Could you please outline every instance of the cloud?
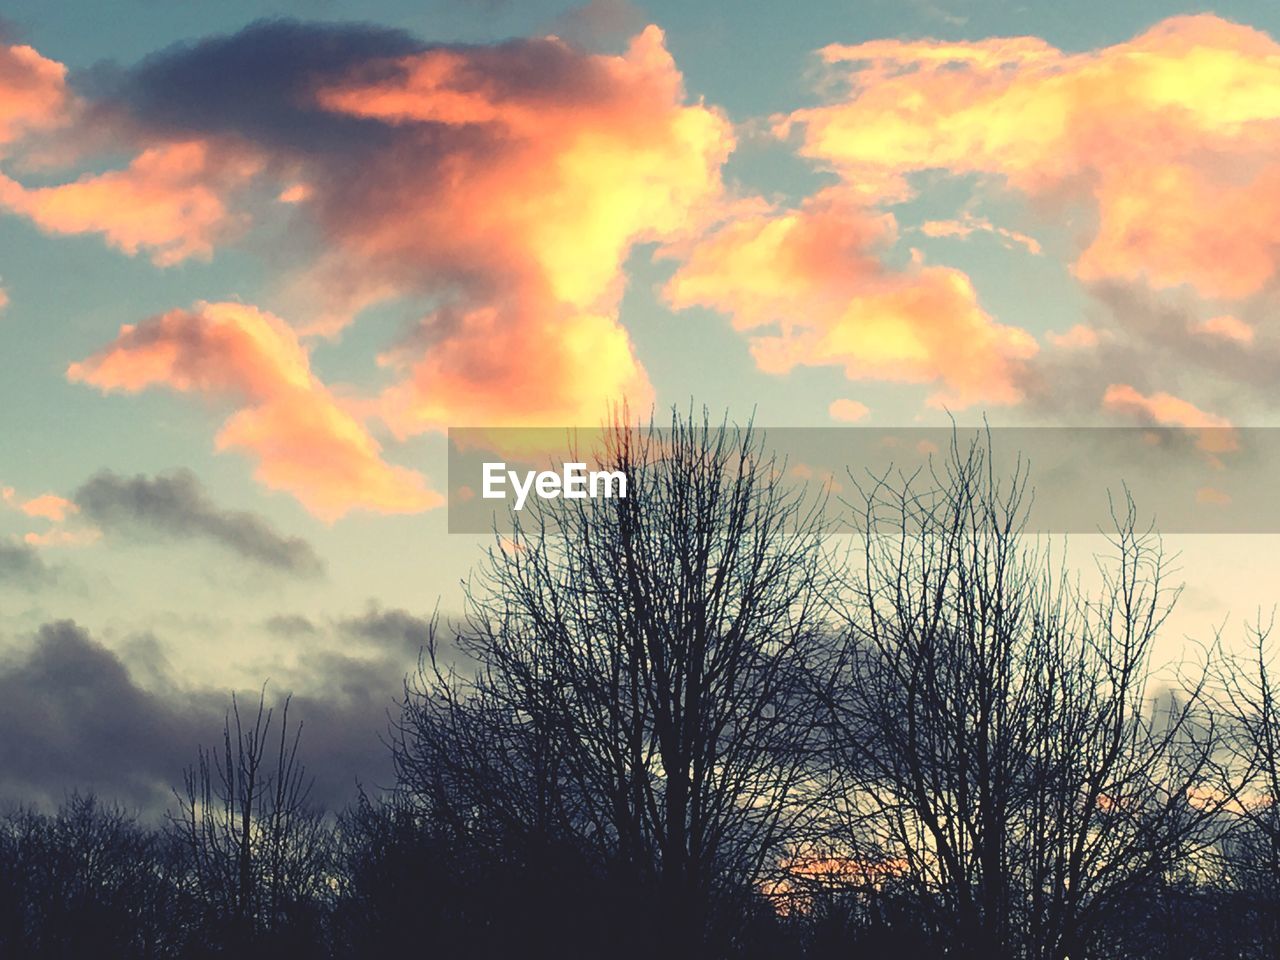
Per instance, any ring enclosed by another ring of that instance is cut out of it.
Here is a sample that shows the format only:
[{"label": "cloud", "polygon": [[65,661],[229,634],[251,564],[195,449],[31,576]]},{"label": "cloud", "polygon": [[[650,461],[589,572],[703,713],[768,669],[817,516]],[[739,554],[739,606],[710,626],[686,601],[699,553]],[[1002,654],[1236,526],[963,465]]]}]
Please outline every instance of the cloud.
[{"label": "cloud", "polygon": [[290,637],[308,636],[316,634],[318,628],[306,617],[301,615],[276,615],[269,618],[264,624],[265,628],[271,633],[283,637]]},{"label": "cloud", "polygon": [[1255,331],[1251,326],[1233,315],[1225,314],[1211,317],[1193,324],[1192,328],[1193,332],[1213,337],[1217,337],[1243,344],[1251,344],[1255,338]]},{"label": "cloud", "polygon": [[29,531],[22,535],[23,542],[31,547],[58,547],[85,546],[96,542],[102,533],[94,527],[78,525],[73,521],[68,525],[68,520],[80,512],[74,502],[51,492],[29,498],[21,497],[13,487],[0,487],[0,505],[21,513],[28,517],[48,521],[49,527],[40,531]]},{"label": "cloud", "polygon": [[41,532],[28,532],[23,535],[23,540],[27,545],[43,547],[78,547],[87,546],[97,542],[101,539],[101,531],[92,527],[82,527],[75,529],[68,529],[59,525]]},{"label": "cloud", "polygon": [[54,125],[64,118],[69,99],[66,83],[66,67],[42,56],[30,46],[0,43],[0,156],[5,145],[11,144],[30,131]]},{"label": "cloud", "polygon": [[54,571],[48,567],[35,549],[30,544],[0,539],[0,587],[9,586],[32,588],[51,582],[54,578]]},{"label": "cloud", "polygon": [[1256,295],[1275,279],[1280,233],[1280,46],[1264,33],[1208,15],[1170,18],[1128,42],[1068,55],[1035,37],[996,38],[973,42],[879,40],[851,46],[833,45],[821,50],[823,60],[844,83],[844,94],[821,106],[792,113],[777,123],[778,134],[800,133],[803,153],[836,170],[848,182],[876,199],[900,199],[913,193],[911,175],[930,170],[993,177],[1062,219],[1063,208],[1084,203],[1097,223],[1073,267],[1082,281],[1140,281],[1158,288],[1189,284],[1203,296],[1237,299]]},{"label": "cloud", "polygon": [[[95,96],[79,97],[70,92],[66,66],[43,57],[31,47],[0,45],[0,157],[7,146],[25,151],[26,168],[41,170],[45,181],[57,179],[57,171],[80,163],[90,170],[67,182],[28,186],[11,176],[0,172],[0,210],[26,217],[47,233],[63,235],[100,234],[109,245],[131,255],[146,252],[158,266],[170,266],[192,257],[209,259],[217,243],[235,236],[247,223],[246,215],[230,211],[228,198],[244,187],[261,170],[262,159],[243,142],[207,137],[166,138],[150,136],[112,105]],[[111,75],[111,68],[99,68],[90,75]],[[117,167],[120,153],[131,157],[123,167]]]},{"label": "cloud", "polygon": [[[108,244],[131,255],[147,253],[158,266],[172,266],[192,257],[208,259],[221,244],[240,238],[252,221],[241,201],[253,199],[248,189],[267,171],[287,177],[291,167],[284,141],[325,143],[333,124],[307,122],[307,116],[321,113],[298,104],[301,85],[319,68],[339,72],[366,57],[406,52],[419,46],[400,33],[354,26],[298,28],[265,21],[244,31],[244,42],[231,49],[220,39],[173,47],[127,70],[105,65],[78,77],[82,98],[75,103],[82,121],[54,154],[50,166],[66,166],[88,160],[91,171],[73,180],[34,188],[0,174],[0,204],[54,234],[100,233]],[[39,114],[58,116],[58,96],[65,100],[65,68],[22,47],[28,60],[38,59],[45,89]],[[7,93],[5,59],[0,55],[0,93]],[[0,144],[4,133],[4,107],[0,106]],[[119,154],[132,157],[123,167],[116,167]]]},{"label": "cloud", "polygon": [[61,522],[66,519],[67,515],[77,512],[75,504],[67,499],[52,493],[46,493],[20,503],[19,509],[28,516],[46,519],[55,522]]},{"label": "cloud", "polygon": [[332,334],[368,304],[401,296],[427,305],[420,331],[383,357],[400,382],[386,391],[381,407],[399,436],[458,424],[597,423],[607,403],[624,399],[647,407],[653,391],[616,312],[625,281],[623,264],[635,244],[672,239],[696,227],[722,200],[720,169],[735,141],[728,119],[702,103],[687,103],[681,77],[656,26],[639,31],[621,55],[592,54],[554,37],[512,41],[494,46],[426,46],[398,32],[274,21],[150,58],[124,76],[112,93],[113,102],[153,138],[243,141],[266,165],[297,224],[310,227],[310,253],[293,280],[304,302],[302,329]]},{"label": "cloud", "polygon": [[[33,187],[0,174],[0,204],[55,233],[97,233],[128,254],[147,254],[160,267],[211,256],[264,221],[286,219],[294,241],[276,254],[288,266],[285,296],[304,333],[334,334],[370,305],[399,297],[424,314],[417,331],[381,356],[393,382],[372,407],[400,438],[453,425],[597,424],[613,402],[649,407],[654,393],[618,313],[626,259],[637,244],[672,241],[706,223],[723,201],[721,168],[735,143],[731,124],[720,112],[689,99],[660,29],[640,28],[621,54],[596,54],[554,36],[488,46],[427,45],[400,31],[355,25],[318,25],[272,19],[234,34],[170,48],[128,69],[104,68],[82,78],[95,135],[133,158],[123,167],[101,171],[101,162],[73,181]],[[309,491],[297,451],[260,461],[263,481],[298,494],[317,514],[330,519],[357,505],[392,512],[422,509],[429,498],[407,476],[376,464],[376,453],[328,403],[308,422],[308,404],[270,404],[245,412],[224,430],[223,443],[272,447],[299,428],[359,448],[359,491]],[[612,33],[634,14],[623,4],[595,4],[572,19]],[[253,206],[268,195],[285,202]],[[96,146],[85,132],[81,152]]]},{"label": "cloud", "polygon": [[[155,815],[172,804],[171,788],[181,782],[182,769],[195,762],[198,746],[221,746],[223,717],[230,704],[230,691],[207,686],[182,686],[169,674],[158,638],[148,635],[130,641],[128,658],[102,644],[80,625],[64,620],[44,624],[26,647],[0,662],[0,795],[18,801],[54,803],[70,790],[87,788]],[[389,785],[392,773],[389,752],[381,740],[407,670],[412,669],[417,654],[397,645],[368,655],[308,649],[304,674],[295,677],[289,722],[302,724],[301,758],[316,781],[311,798],[333,810],[351,799],[358,781],[374,787]],[[267,686],[267,706],[276,708],[276,723],[289,686],[275,680]],[[240,691],[241,706],[256,702],[258,690]],[[136,657],[146,657],[145,669],[131,665]]]},{"label": "cloud", "polygon": [[1101,338],[1097,330],[1086,324],[1076,324],[1063,333],[1049,332],[1046,337],[1050,344],[1061,350],[1087,350],[1096,347],[1099,343]]},{"label": "cloud", "polygon": [[1222,462],[1213,455],[1238,451],[1239,444],[1230,421],[1223,417],[1206,412],[1187,400],[1166,392],[1143,394],[1127,384],[1112,384],[1104,393],[1102,403],[1105,409],[1130,416],[1142,421],[1162,426],[1182,428],[1198,431],[1197,447],[1212,456],[1211,463],[1220,467]]},{"label": "cloud", "polygon": [[[527,299],[510,301],[505,308],[485,307],[464,312],[449,332],[412,359],[399,349],[383,355],[383,364],[403,374],[402,381],[384,391],[379,404],[382,418],[399,438],[452,426],[545,426],[555,424],[597,426],[604,420],[610,403],[626,403],[636,410],[648,409],[655,397],[643,368],[636,358],[630,338],[613,315],[569,313],[548,302],[542,311]],[[445,316],[437,313],[429,323],[436,324]]]},{"label": "cloud", "polygon": [[0,791],[12,799],[55,800],[72,787],[95,788],[129,803],[151,807],[166,802],[169,786],[178,782],[184,765],[193,761],[198,743],[211,743],[220,730],[224,699],[207,691],[173,691],[168,697],[139,688],[121,659],[69,620],[42,625],[26,655],[10,660],[0,672]]},{"label": "cloud", "polygon": [[828,408],[829,416],[835,420],[851,423],[860,421],[870,414],[870,410],[866,405],[858,401],[846,398],[840,398],[833,401]]},{"label": "cloud", "polygon": [[149,478],[143,475],[123,477],[108,471],[98,473],[75,491],[74,499],[84,516],[107,533],[138,537],[199,540],[215,543],[243,559],[274,570],[300,576],[321,576],[325,564],[305,540],[280,534],[266,520],[249,512],[222,509],[210,499],[193,472],[182,470]]},{"label": "cloud", "polygon": [[947,238],[966,239],[977,233],[987,233],[998,237],[1009,247],[1020,247],[1034,255],[1041,255],[1043,251],[1040,242],[1025,233],[995,225],[986,218],[967,214],[959,219],[932,220],[922,223],[919,228],[920,232],[931,238]]},{"label": "cloud", "polygon": [[125,169],[86,175],[73,182],[31,189],[0,173],[0,206],[25,216],[46,232],[61,234],[102,233],[108,244],[132,256],[146,249],[157,266],[170,266],[192,257],[210,259],[216,243],[243,225],[245,220],[230,213],[223,195],[248,180],[258,170],[258,162],[249,157],[229,157],[202,140],[151,147],[142,151]]},{"label": "cloud", "polygon": [[[255,23],[236,34],[173,47],[128,68],[104,67],[80,78],[88,123],[75,148],[90,157],[89,171],[68,182],[32,186],[0,173],[0,204],[54,233],[99,233],[111,246],[167,266],[212,255],[265,221],[289,228],[292,241],[275,253],[287,270],[283,295],[303,334],[335,334],[372,303],[403,298],[423,315],[416,331],[380,357],[392,382],[365,411],[380,416],[399,438],[456,425],[597,424],[614,402],[647,408],[654,393],[617,310],[625,284],[624,263],[637,244],[674,241],[710,221],[724,201],[721,169],[735,142],[731,124],[718,110],[690,100],[659,28],[640,29],[620,54],[597,54],[553,36],[487,46],[425,44],[398,30],[275,20]],[[348,414],[317,388],[302,402],[269,402],[244,410],[225,428],[219,443],[252,448],[264,483],[292,492],[327,520],[359,506],[391,513],[418,510],[434,502],[413,476],[380,463],[375,445]],[[633,14],[623,4],[597,4],[573,19],[613,31]],[[298,430],[320,446],[313,456],[304,442],[280,451]],[[316,490],[308,479],[314,469],[323,474]],[[329,462],[350,475],[332,477]],[[104,172],[103,142],[111,147]]]},{"label": "cloud", "polygon": [[1103,405],[1111,410],[1130,412],[1158,425],[1188,428],[1221,428],[1230,426],[1230,422],[1224,418],[1205,412],[1187,400],[1162,391],[1144,395],[1128,384],[1114,384],[1108,387],[1103,397]]},{"label": "cloud", "polygon": [[237,408],[215,440],[218,450],[243,449],[258,462],[254,476],[268,488],[289,492],[318,517],[331,521],[356,508],[390,514],[418,512],[440,504],[443,498],[427,489],[421,475],[382,460],[380,447],[355,414],[312,374],[308,354],[287,324],[270,313],[238,303],[200,303],[192,310],[176,310],[121,329],[119,337],[99,353],[68,368],[68,378],[107,391],[137,392],[155,384],[178,391],[199,393],[230,401]]},{"label": "cloud", "polygon": [[1196,494],[1196,502],[1202,504],[1217,506],[1225,506],[1231,504],[1232,500],[1230,495],[1222,491],[1212,487],[1202,487],[1197,489]]},{"label": "cloud", "polygon": [[783,374],[800,365],[842,367],[849,378],[937,384],[930,403],[964,408],[976,403],[1007,404],[1021,400],[1017,371],[1038,350],[1033,338],[1023,330],[997,323],[980,305],[970,279],[958,270],[915,263],[901,270],[889,268],[880,257],[896,238],[896,223],[890,214],[871,211],[846,191],[834,187],[809,198],[800,208],[757,212],[739,216],[683,252],[686,258],[664,290],[666,299],[676,309],[702,305],[731,315],[735,329],[752,333],[751,348],[758,367],[769,373]]},{"label": "cloud", "polygon": [[[1047,340],[1058,349],[1045,351],[1023,370],[1020,383],[1029,404],[1045,414],[1085,417],[1098,412],[1100,399],[1111,384],[1128,384],[1142,393],[1168,392],[1181,396],[1198,396],[1204,404],[1237,419],[1247,419],[1257,408],[1253,401],[1274,402],[1275,369],[1280,362],[1280,336],[1266,323],[1274,309],[1264,300],[1252,304],[1237,319],[1255,334],[1250,340],[1207,332],[1205,304],[1190,290],[1153,291],[1143,285],[1122,282],[1091,284],[1087,333],[1048,334]],[[1223,321],[1210,319],[1209,323],[1220,329]],[[1245,387],[1257,389],[1253,395]]]},{"label": "cloud", "polygon": [[413,614],[403,609],[385,609],[372,604],[363,614],[341,620],[339,626],[343,632],[383,644],[390,643],[393,649],[403,648],[415,654],[428,643],[432,627],[431,619]]}]

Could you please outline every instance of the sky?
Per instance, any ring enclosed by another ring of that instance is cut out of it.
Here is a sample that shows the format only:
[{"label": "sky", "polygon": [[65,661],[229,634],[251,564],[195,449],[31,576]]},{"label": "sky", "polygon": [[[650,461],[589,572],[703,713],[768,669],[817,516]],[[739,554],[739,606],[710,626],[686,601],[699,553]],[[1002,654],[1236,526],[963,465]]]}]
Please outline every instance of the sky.
[{"label": "sky", "polygon": [[[222,2],[8,0],[0,33],[0,591],[0,795],[45,800],[90,785],[143,808],[157,803],[198,742],[215,738],[229,691],[292,693],[326,801],[389,776],[377,739],[434,614],[461,610],[464,580],[489,541],[446,532],[445,432],[449,427],[597,425],[612,402],[642,411],[694,404],[770,427],[943,425],[1257,427],[1275,426],[1280,181],[1280,9],[1266,3],[831,2],[567,3],[505,0]],[[1169,630],[1169,654],[1269,610],[1280,562],[1273,535],[1170,537],[1187,588]],[[1199,507],[1223,500],[1210,458]]]}]

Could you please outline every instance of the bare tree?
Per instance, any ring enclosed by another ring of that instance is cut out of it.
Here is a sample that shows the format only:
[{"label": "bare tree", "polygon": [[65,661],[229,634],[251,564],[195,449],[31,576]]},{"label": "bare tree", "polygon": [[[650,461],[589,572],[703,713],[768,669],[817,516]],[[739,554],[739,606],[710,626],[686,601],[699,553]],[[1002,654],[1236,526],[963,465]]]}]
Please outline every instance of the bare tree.
[{"label": "bare tree", "polygon": [[0,955],[7,957],[60,957],[101,956],[139,958],[172,955],[180,937],[172,916],[172,879],[157,836],[120,807],[103,803],[91,794],[72,793],[52,815],[22,807],[0,818]]},{"label": "bare tree", "polygon": [[181,850],[186,888],[203,914],[196,925],[202,931],[225,932],[231,943],[242,943],[283,930],[301,921],[311,904],[327,896],[327,832],[321,813],[309,803],[310,782],[298,755],[302,725],[291,728],[288,719],[289,699],[282,706],[278,732],[273,730],[274,710],[266,707],[264,689],[250,723],[245,723],[235,696],[224,724],[222,749],[199,748],[197,763],[185,771],[183,791],[174,791],[178,809],[169,814],[171,833]]},{"label": "bare tree", "polygon": [[1252,629],[1251,655],[1224,672],[1225,701],[1233,721],[1232,754],[1240,774],[1241,785],[1237,802],[1232,808],[1233,822],[1223,841],[1222,862],[1225,885],[1232,898],[1232,907],[1241,935],[1240,956],[1270,960],[1280,959],[1280,687],[1275,679],[1273,661],[1274,653],[1270,640],[1272,624],[1260,622]]},{"label": "bare tree", "polygon": [[806,770],[815,736],[805,672],[814,645],[821,640],[824,567],[814,502],[780,482],[784,465],[764,453],[757,431],[716,427],[704,416],[700,422],[673,416],[670,430],[628,428],[619,422],[607,431],[600,463],[627,476],[626,498],[566,501],[562,512],[519,524],[512,540],[493,549],[469,586],[469,610],[456,642],[479,666],[469,677],[426,666],[409,692],[395,751],[402,782],[459,821],[513,821],[543,834],[574,837],[611,869],[655,890],[665,952],[698,956],[714,903],[728,891],[755,890],[800,829],[809,795]]},{"label": "bare tree", "polygon": [[1100,943],[1112,920],[1150,880],[1194,858],[1213,843],[1215,819],[1226,799],[1225,772],[1216,758],[1218,732],[1207,706],[1203,674],[1161,694],[1150,659],[1152,644],[1177,592],[1165,588],[1166,564],[1157,540],[1139,530],[1131,503],[1118,515],[1112,558],[1099,564],[1101,587],[1090,597],[1043,546],[1023,533],[1026,470],[1000,481],[992,470],[989,442],[962,449],[957,440],[938,471],[865,484],[860,516],[866,551],[847,606],[845,636],[833,663],[829,718],[837,783],[829,805],[850,859],[910,884],[949,956],[1057,960],[1120,955],[1117,946]]}]

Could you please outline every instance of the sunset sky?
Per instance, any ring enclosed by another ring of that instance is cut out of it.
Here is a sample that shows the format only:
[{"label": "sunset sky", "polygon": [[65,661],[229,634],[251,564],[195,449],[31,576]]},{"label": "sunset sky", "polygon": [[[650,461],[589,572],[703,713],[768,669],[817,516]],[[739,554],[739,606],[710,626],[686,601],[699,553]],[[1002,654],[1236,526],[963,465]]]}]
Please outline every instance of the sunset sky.
[{"label": "sunset sky", "polygon": [[[328,799],[385,772],[376,738],[433,609],[453,613],[485,538],[445,533],[445,430],[451,426],[598,425],[611,401],[641,410],[693,403],[776,427],[939,424],[1241,426],[1275,426],[1280,345],[1280,9],[1271,3],[1035,2],[590,3],[410,0],[183,3],[7,0],[0,36],[0,594],[0,794],[56,798],[72,784],[92,784],[144,807],[217,726],[229,689],[295,691]],[[1172,537],[1188,584],[1168,649],[1226,623],[1228,635],[1280,595],[1278,537]]]}]

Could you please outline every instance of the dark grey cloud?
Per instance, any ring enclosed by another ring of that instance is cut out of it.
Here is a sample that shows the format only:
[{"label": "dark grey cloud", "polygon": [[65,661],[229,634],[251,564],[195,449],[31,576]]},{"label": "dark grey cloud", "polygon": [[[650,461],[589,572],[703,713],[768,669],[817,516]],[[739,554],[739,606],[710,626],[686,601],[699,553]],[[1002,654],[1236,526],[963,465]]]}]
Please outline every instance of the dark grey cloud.
[{"label": "dark grey cloud", "polygon": [[432,629],[432,619],[408,612],[403,609],[384,609],[375,605],[359,616],[345,618],[339,622],[340,629],[348,634],[387,644],[391,650],[401,649],[416,653],[428,643]]},{"label": "dark grey cloud", "polygon": [[552,23],[549,32],[589,49],[600,49],[612,45],[616,46],[643,29],[650,20],[642,9],[627,0],[591,0],[557,16]]},{"label": "dark grey cloud", "polygon": [[[272,18],[253,23],[236,33],[173,46],[128,67],[100,66],[77,77],[77,83],[100,113],[152,137],[169,140],[193,135],[252,144],[258,152],[290,166],[305,164],[308,181],[321,189],[327,184],[364,204],[383,195],[394,202],[396,182],[408,178],[418,187],[431,181],[434,170],[444,176],[449,158],[460,153],[488,153],[506,150],[507,134],[480,124],[394,123],[324,109],[314,96],[318,90],[348,80],[364,84],[395,80],[405,71],[401,58],[441,48],[465,53],[456,82],[461,89],[482,89],[492,98],[587,104],[609,95],[607,69],[572,47],[542,39],[517,39],[486,45],[426,43],[403,31],[364,23],[322,23]],[[355,168],[366,174],[356,182],[346,179]]]},{"label": "dark grey cloud", "polygon": [[[517,39],[491,45],[427,44],[403,32],[361,24],[317,24],[284,19],[256,22],[237,33],[170,48],[124,70],[102,71],[82,79],[83,90],[114,123],[138,131],[140,142],[168,142],[194,136],[222,145],[247,144],[288,182],[305,181],[312,196],[295,210],[297,256],[309,257],[308,243],[357,238],[373,223],[405,223],[407,198],[429,197],[451,190],[460,170],[483,169],[520,147],[501,123],[390,122],[321,108],[315,92],[345,82],[362,85],[402,79],[404,56],[443,48],[459,53],[449,84],[462,92],[479,91],[496,104],[514,100],[527,108],[543,103],[561,108],[610,103],[618,85],[605,64],[572,46],[542,38]],[[335,286],[357,288],[370,270],[408,293],[466,292],[486,299],[510,283],[504,261],[497,277],[491,251],[466,251],[417,231],[407,230],[401,246],[383,251],[376,261],[330,265]]]},{"label": "dark grey cloud", "polygon": [[71,621],[57,621],[41,626],[27,654],[7,664],[0,674],[0,793],[5,799],[53,801],[72,788],[94,789],[143,809],[165,804],[170,784],[178,783],[183,766],[193,758],[197,743],[212,742],[221,724],[223,699],[207,691],[186,695],[150,693],[137,685],[120,658]]},{"label": "dark grey cloud", "polygon": [[318,633],[318,627],[307,617],[300,615],[275,615],[265,620],[264,627],[271,633],[280,637],[292,638],[304,636],[313,636]]},{"label": "dark grey cloud", "polygon": [[1194,331],[1195,324],[1207,316],[1204,305],[1188,292],[1170,291],[1153,292],[1144,286],[1118,282],[1091,284],[1092,310],[1088,319],[1103,337],[1095,347],[1076,350],[1045,349],[1025,366],[1021,385],[1033,409],[1075,421],[1091,415],[1100,419],[1101,398],[1111,384],[1127,384],[1144,393],[1162,391],[1185,397],[1203,409],[1228,417],[1260,407],[1274,409],[1280,406],[1280,383],[1274,373],[1280,365],[1280,337],[1270,321],[1275,303],[1266,297],[1240,307],[1238,315],[1253,325],[1256,339],[1248,345]]},{"label": "dark grey cloud", "polygon": [[41,586],[51,582],[55,577],[53,569],[48,566],[33,547],[22,542],[0,539],[0,587],[11,586],[30,588]]},{"label": "dark grey cloud", "polygon": [[[72,789],[91,790],[156,816],[172,804],[172,787],[180,785],[183,769],[195,761],[199,746],[220,746],[223,721],[233,691],[208,685],[178,683],[165,657],[162,639],[150,633],[127,639],[116,649],[109,648],[73,621],[61,620],[42,625],[24,648],[0,663],[0,802],[52,803]],[[391,786],[393,773],[385,738],[404,688],[405,676],[417,668],[419,647],[430,620],[405,611],[371,606],[364,614],[321,624],[302,616],[281,616],[268,621],[267,630],[295,641],[305,635],[308,645],[300,671],[287,677],[264,677],[267,704],[278,712],[290,693],[289,722],[302,724],[301,757],[314,781],[313,800],[332,810],[352,800],[358,783],[373,789]],[[256,702],[259,690],[238,691],[241,704]],[[350,639],[366,640],[356,650]]]},{"label": "dark grey cloud", "polygon": [[107,109],[122,110],[147,129],[163,135],[193,133],[249,139],[258,145],[293,153],[354,149],[362,151],[384,147],[394,132],[382,123],[323,111],[310,95],[318,84],[337,80],[356,68],[408,55],[425,47],[403,31],[365,24],[323,24],[274,19],[255,22],[237,33],[176,45],[148,57],[128,70],[99,70],[83,78]]},{"label": "dark grey cloud", "polygon": [[208,496],[196,476],[186,469],[150,478],[142,474],[127,478],[108,471],[100,472],[76,490],[73,497],[83,516],[109,534],[119,534],[137,538],[194,539],[214,543],[255,564],[298,576],[320,576],[325,566],[310,544],[301,538],[283,535],[263,518],[248,512],[221,508]]}]

